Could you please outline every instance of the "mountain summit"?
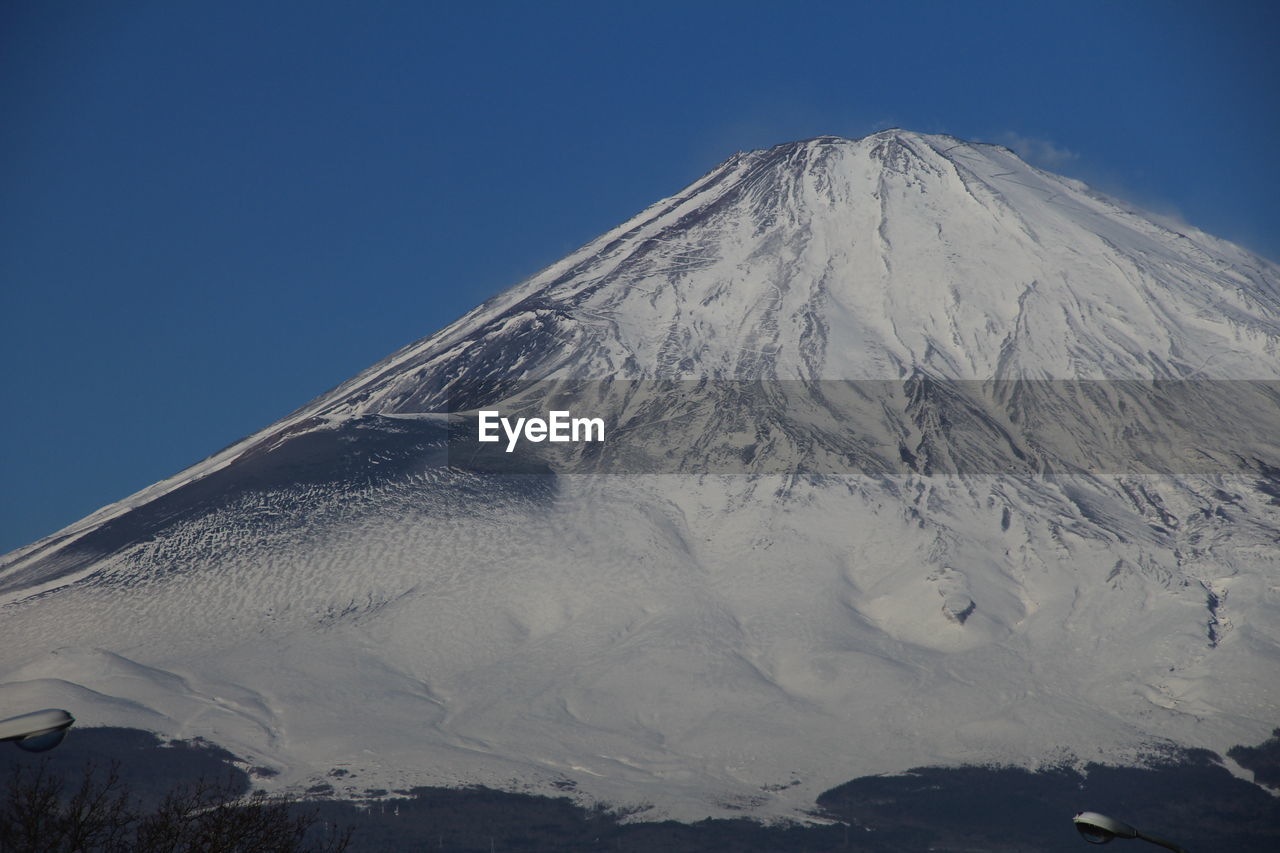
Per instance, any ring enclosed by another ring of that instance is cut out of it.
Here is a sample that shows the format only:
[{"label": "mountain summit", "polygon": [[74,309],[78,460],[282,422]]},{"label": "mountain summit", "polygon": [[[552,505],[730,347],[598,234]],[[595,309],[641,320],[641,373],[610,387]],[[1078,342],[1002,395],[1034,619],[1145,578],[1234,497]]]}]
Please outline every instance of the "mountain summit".
[{"label": "mountain summit", "polygon": [[431,394],[481,383],[492,375],[606,379],[898,379],[919,368],[953,379],[1026,378],[1181,378],[1193,373],[1232,378],[1276,378],[1280,358],[1275,339],[1280,302],[1275,266],[1188,227],[1173,231],[1072,181],[1031,168],[1006,148],[893,130],[856,140],[827,137],[736,155],[676,195],[650,208],[431,337],[409,347],[307,408],[319,412],[397,412],[435,409]]},{"label": "mountain summit", "polygon": [[[685,818],[724,813],[802,815],[820,792],[851,777],[948,762],[1134,761],[1169,743],[1219,750],[1269,734],[1280,695],[1280,428],[1280,268],[1225,241],[1153,218],[1070,180],[1032,168],[1006,148],[892,129],[857,140],[824,137],[741,154],[507,292],[216,456],[0,560],[0,683],[19,705],[73,707],[78,720],[210,738],[295,787],[340,777],[344,792],[470,782],[563,790]],[[559,410],[600,420],[602,442],[484,441],[485,412],[529,420]]]}]

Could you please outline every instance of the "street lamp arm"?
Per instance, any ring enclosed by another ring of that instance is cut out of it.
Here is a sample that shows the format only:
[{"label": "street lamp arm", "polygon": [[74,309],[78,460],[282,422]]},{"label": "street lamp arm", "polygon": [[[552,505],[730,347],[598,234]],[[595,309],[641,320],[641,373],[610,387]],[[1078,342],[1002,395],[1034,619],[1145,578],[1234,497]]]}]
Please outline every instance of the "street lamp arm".
[{"label": "street lamp arm", "polygon": [[1166,840],[1144,833],[1141,831],[1137,831],[1136,837],[1178,853],[1190,853],[1184,848]]}]

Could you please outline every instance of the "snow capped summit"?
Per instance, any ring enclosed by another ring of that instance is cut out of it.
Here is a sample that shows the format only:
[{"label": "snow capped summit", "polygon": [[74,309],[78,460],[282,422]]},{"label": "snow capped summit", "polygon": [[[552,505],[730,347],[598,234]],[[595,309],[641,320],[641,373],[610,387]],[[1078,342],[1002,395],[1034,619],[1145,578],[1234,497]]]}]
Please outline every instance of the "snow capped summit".
[{"label": "snow capped summit", "polygon": [[306,408],[307,413],[435,411],[442,395],[473,386],[492,373],[525,380],[553,378],[899,379],[917,367],[949,379],[1030,378],[1277,378],[1280,299],[1276,266],[1199,232],[1176,233],[1074,182],[1030,167],[1005,148],[892,129],[857,140],[824,137],[736,155],[673,197],[660,202],[441,331],[403,350]]},{"label": "snow capped summit", "polygon": [[[1280,267],[1192,228],[1171,228],[1080,183],[1030,167],[1006,148],[893,129],[855,140],[827,136],[739,154],[543,271],[216,456],[0,561],[0,685],[34,706],[74,707],[77,719],[208,737],[299,786],[344,768],[349,791],[460,782],[563,788],[684,818],[744,809],[763,816],[801,814],[821,791],[854,776],[928,763],[1132,758],[1159,741],[1219,749],[1268,734],[1280,696],[1280,447]],[[561,407],[606,423],[602,447],[504,449],[474,440],[478,410],[540,415]]]}]

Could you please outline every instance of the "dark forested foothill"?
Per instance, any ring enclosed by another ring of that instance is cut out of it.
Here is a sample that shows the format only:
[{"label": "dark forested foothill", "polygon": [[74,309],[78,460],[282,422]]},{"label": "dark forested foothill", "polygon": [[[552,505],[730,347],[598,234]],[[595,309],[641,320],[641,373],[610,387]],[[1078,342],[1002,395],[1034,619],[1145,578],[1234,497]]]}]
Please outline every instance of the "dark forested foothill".
[{"label": "dark forested foothill", "polygon": [[1270,739],[1256,747],[1236,746],[1227,751],[1227,755],[1243,767],[1253,772],[1255,781],[1274,789],[1280,789],[1280,728],[1276,728]]},{"label": "dark forested foothill", "polygon": [[[243,800],[260,811],[225,812],[226,826],[269,825],[281,838],[276,847],[210,847],[174,849],[282,851],[341,850],[344,828],[352,831],[347,853],[390,853],[394,851],[452,851],[456,853],[609,853],[797,853],[955,851],[1066,853],[1083,849],[1069,818],[1080,810],[1102,811],[1196,851],[1230,850],[1234,853],[1269,853],[1280,848],[1280,800],[1262,787],[1231,775],[1216,754],[1203,750],[1169,750],[1151,757],[1142,768],[1105,767],[1027,769],[1006,767],[917,768],[898,775],[856,778],[821,795],[811,823],[768,826],[746,819],[706,820],[688,825],[672,821],[624,822],[625,814],[605,807],[586,808],[570,800],[477,788],[418,788],[401,792],[369,792],[375,799],[356,802],[332,799],[292,802],[262,798]],[[190,804],[194,785],[243,797],[268,770],[239,770],[228,752],[204,742],[161,743],[154,735],[129,729],[81,729],[55,752],[38,757],[11,750],[0,752],[0,779],[37,769],[51,777],[61,774],[67,794],[72,796],[86,765],[118,767],[119,783],[135,796],[140,810],[156,813]],[[1264,784],[1274,776],[1280,732],[1262,745],[1230,749],[1229,755]],[[11,802],[0,816],[0,853],[41,849],[5,843],[3,834],[15,811]],[[105,845],[46,849],[101,853],[134,848]],[[173,791],[186,792],[187,800],[174,800]],[[223,779],[211,788],[200,779]]]},{"label": "dark forested foothill", "polygon": [[322,822],[315,811],[288,798],[248,791],[248,775],[228,763],[235,756],[203,742],[162,744],[150,733],[119,729],[83,730],[83,747],[39,755],[6,755],[0,781],[0,853],[344,853],[351,831]]}]

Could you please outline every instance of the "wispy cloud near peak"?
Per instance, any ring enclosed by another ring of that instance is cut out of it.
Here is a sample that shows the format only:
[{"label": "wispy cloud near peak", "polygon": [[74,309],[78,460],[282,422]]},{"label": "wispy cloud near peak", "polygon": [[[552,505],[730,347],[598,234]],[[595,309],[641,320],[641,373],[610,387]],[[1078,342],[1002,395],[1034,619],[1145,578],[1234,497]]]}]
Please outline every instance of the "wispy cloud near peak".
[{"label": "wispy cloud near peak", "polygon": [[1056,144],[1049,140],[1022,135],[1012,131],[1006,131],[996,136],[995,141],[1007,146],[1028,162],[1048,168],[1060,167],[1079,159],[1079,154]]}]

